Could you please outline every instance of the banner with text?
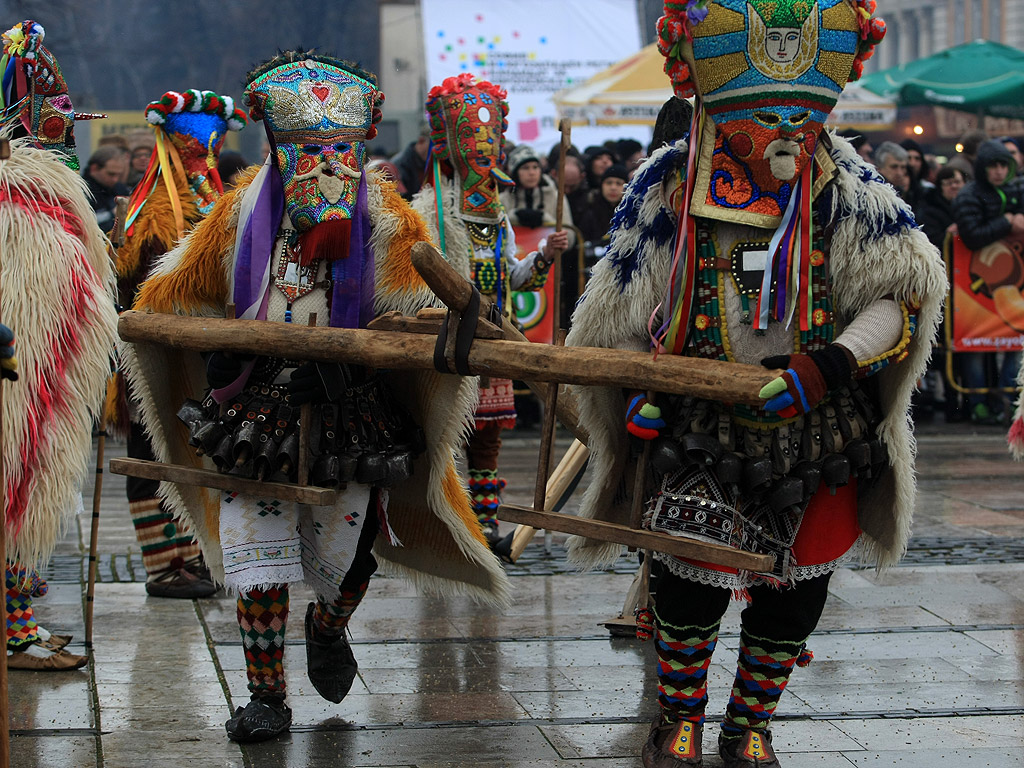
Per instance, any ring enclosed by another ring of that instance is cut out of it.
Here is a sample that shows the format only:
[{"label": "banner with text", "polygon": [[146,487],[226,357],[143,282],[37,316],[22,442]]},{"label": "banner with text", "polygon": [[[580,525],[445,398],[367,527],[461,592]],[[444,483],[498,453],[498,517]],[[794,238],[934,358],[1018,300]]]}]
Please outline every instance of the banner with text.
[{"label": "banner with text", "polygon": [[[468,72],[506,88],[510,108],[508,138],[511,142],[529,144],[545,154],[559,140],[556,109],[551,97],[556,92],[580,82],[640,49],[641,40],[636,2],[632,0],[504,0],[500,3],[479,3],[466,0],[421,0],[428,89],[440,83],[444,78]],[[628,137],[647,143],[651,129],[639,126],[608,127],[585,127],[573,129],[573,143],[580,148],[605,140]]]},{"label": "banner with text", "polygon": [[1024,287],[1024,238],[1009,238],[998,241],[976,251],[970,250],[959,237],[953,237],[947,243],[947,258],[952,257],[952,347],[954,351],[1015,351],[1024,349],[1024,297],[1021,292]]}]

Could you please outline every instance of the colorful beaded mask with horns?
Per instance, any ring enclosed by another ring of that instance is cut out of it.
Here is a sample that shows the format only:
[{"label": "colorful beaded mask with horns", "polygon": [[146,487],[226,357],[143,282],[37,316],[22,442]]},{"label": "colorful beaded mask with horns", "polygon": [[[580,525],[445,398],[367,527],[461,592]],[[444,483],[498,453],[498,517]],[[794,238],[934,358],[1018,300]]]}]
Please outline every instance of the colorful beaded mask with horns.
[{"label": "colorful beaded mask with horns", "polygon": [[145,110],[146,121],[163,130],[158,133],[158,145],[154,150],[154,155],[160,163],[164,133],[178,155],[201,213],[208,214],[224,188],[217,172],[217,162],[227,131],[240,131],[246,124],[245,114],[235,107],[231,96],[221,96],[212,91],[200,91],[192,89],[182,92],[168,91],[159,100],[151,102]]},{"label": "colorful beaded mask with horns", "polygon": [[511,186],[515,182],[500,168],[504,161],[504,133],[507,128],[507,112],[506,91],[488,81],[478,81],[471,73],[444,79],[441,85],[431,89],[426,105],[431,131],[431,152],[436,161],[445,164],[443,170],[452,172],[457,186],[461,189],[460,212],[464,219],[485,223],[494,223],[499,217],[498,185]]},{"label": "colorful beaded mask with horns", "polygon": [[693,210],[709,216],[712,208],[753,214],[752,223],[759,217],[779,218],[785,210],[798,178],[813,156],[823,125],[847,81],[859,78],[864,61],[885,33],[884,22],[872,18],[875,0],[690,0],[666,3],[666,14],[658,21],[659,48],[667,58],[666,68],[678,97],[696,95],[714,125],[713,151],[710,131],[700,146]]},{"label": "colorful beaded mask with horns", "polygon": [[42,43],[46,31],[41,25],[31,20],[26,20],[3,33],[0,65],[0,125],[16,117],[28,134],[36,138],[42,148],[59,152],[65,164],[75,170],[79,170],[79,162],[75,148],[74,125],[76,119],[94,119],[103,115],[75,113],[59,64],[52,54]]},{"label": "colorful beaded mask with horns", "polygon": [[382,117],[380,107],[385,97],[377,88],[376,77],[340,60],[319,55],[298,53],[284,55],[255,70],[244,92],[253,120],[265,120],[276,145],[276,162],[282,176],[287,210],[295,227],[302,233],[326,221],[350,220],[356,207],[366,153],[365,142],[376,136],[376,124]]}]

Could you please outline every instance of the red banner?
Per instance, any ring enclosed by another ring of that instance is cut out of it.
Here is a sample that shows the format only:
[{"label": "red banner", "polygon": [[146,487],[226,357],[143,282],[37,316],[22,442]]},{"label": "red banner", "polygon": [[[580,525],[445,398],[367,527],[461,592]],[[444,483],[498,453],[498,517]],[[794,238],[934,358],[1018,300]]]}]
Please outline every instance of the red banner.
[{"label": "red banner", "polygon": [[[554,291],[553,280],[549,279],[542,290],[529,292],[512,292],[513,307],[517,321],[522,327],[524,335],[533,343],[553,343],[553,328],[552,317],[549,309],[553,303]],[[515,225],[514,230],[516,239],[517,251],[516,256],[521,259],[531,252],[538,250],[540,240],[548,237],[555,232],[554,227],[529,228]]]},{"label": "red banner", "polygon": [[952,302],[951,307],[953,351],[964,352],[1018,351],[1024,347],[1024,238],[1014,237],[1002,240],[972,252],[959,237],[955,237],[946,245],[952,251]]}]

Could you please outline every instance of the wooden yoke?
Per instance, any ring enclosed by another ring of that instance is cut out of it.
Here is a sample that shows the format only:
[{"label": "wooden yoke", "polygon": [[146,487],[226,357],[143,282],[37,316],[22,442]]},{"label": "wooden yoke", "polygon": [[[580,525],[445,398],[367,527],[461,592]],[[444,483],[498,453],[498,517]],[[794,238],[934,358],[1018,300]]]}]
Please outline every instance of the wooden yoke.
[{"label": "wooden yoke", "polygon": [[[401,370],[434,370],[434,348],[443,317],[428,310],[413,318],[381,317],[373,322],[375,329],[305,327],[253,320],[234,320],[125,311],[119,318],[119,332],[123,341],[164,345],[180,349],[266,355],[322,362],[341,362]],[[481,322],[466,359],[470,375],[487,375],[523,380],[544,393],[551,384],[565,383],[651,390],[757,405],[757,391],[777,374],[755,366],[663,355],[654,361],[648,353],[583,347],[568,348],[530,343],[503,317],[500,339],[480,337],[497,335],[498,328]],[[572,516],[503,506],[502,519],[552,530],[556,530],[763,572],[770,568],[772,557]],[[472,285],[456,273],[433,246],[422,241],[413,246],[412,262],[430,288],[455,313],[465,312],[470,303]],[[254,493],[271,485],[204,470],[147,462],[145,467],[127,465],[139,460],[111,461],[112,471],[170,481]],[[332,490],[277,482],[272,493],[278,498],[300,498],[307,503],[332,503]],[[559,396],[558,418],[585,443],[587,438],[570,397]],[[479,314],[491,318],[491,302],[481,298]],[[396,322],[404,330],[378,330]]]}]

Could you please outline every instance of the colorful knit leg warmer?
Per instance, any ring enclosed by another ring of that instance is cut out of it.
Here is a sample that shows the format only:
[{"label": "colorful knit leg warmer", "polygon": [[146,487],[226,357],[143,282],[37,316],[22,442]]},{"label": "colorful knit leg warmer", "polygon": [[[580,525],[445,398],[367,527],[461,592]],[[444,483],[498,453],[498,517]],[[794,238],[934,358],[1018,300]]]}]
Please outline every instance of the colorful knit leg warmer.
[{"label": "colorful knit leg warmer", "polygon": [[38,626],[35,620],[32,605],[32,597],[47,594],[47,584],[36,572],[14,563],[8,563],[5,572],[6,602],[7,619],[6,623],[7,647],[14,651],[38,640]]},{"label": "colorful knit leg warmer", "polygon": [[129,508],[137,539],[141,547],[144,567],[150,576],[181,568],[185,561],[198,557],[200,553],[199,545],[193,538],[184,524],[174,521],[172,515],[164,509],[159,498],[154,497],[129,501]]},{"label": "colorful knit leg warmer", "polygon": [[741,640],[736,677],[722,727],[723,737],[728,738],[738,737],[746,730],[766,731],[792,671],[804,647],[804,641],[779,641],[753,636],[744,629],[741,633]]},{"label": "colorful knit leg warmer", "polygon": [[497,525],[497,519],[496,514],[501,501],[500,491],[507,485],[505,480],[497,477],[497,469],[484,469],[468,468],[468,483],[472,507],[481,525]]},{"label": "colorful knit leg warmer", "polygon": [[285,691],[283,663],[285,632],[289,608],[289,593],[287,585],[277,585],[265,590],[251,589],[246,596],[240,596],[237,603],[237,613],[245,658],[249,689],[252,694],[275,693],[283,695]]},{"label": "colorful knit leg warmer", "polygon": [[717,641],[719,621],[708,627],[688,626],[675,626],[663,620],[655,610],[657,630],[656,647],[658,658],[659,702],[665,722],[686,720],[703,725],[708,698],[707,691],[707,673]]},{"label": "colorful knit leg warmer", "polygon": [[327,602],[318,596],[314,611],[313,620],[320,634],[335,637],[342,635],[347,627],[351,617],[365,595],[369,585],[368,579],[353,589],[342,589],[339,596],[332,602]]}]

